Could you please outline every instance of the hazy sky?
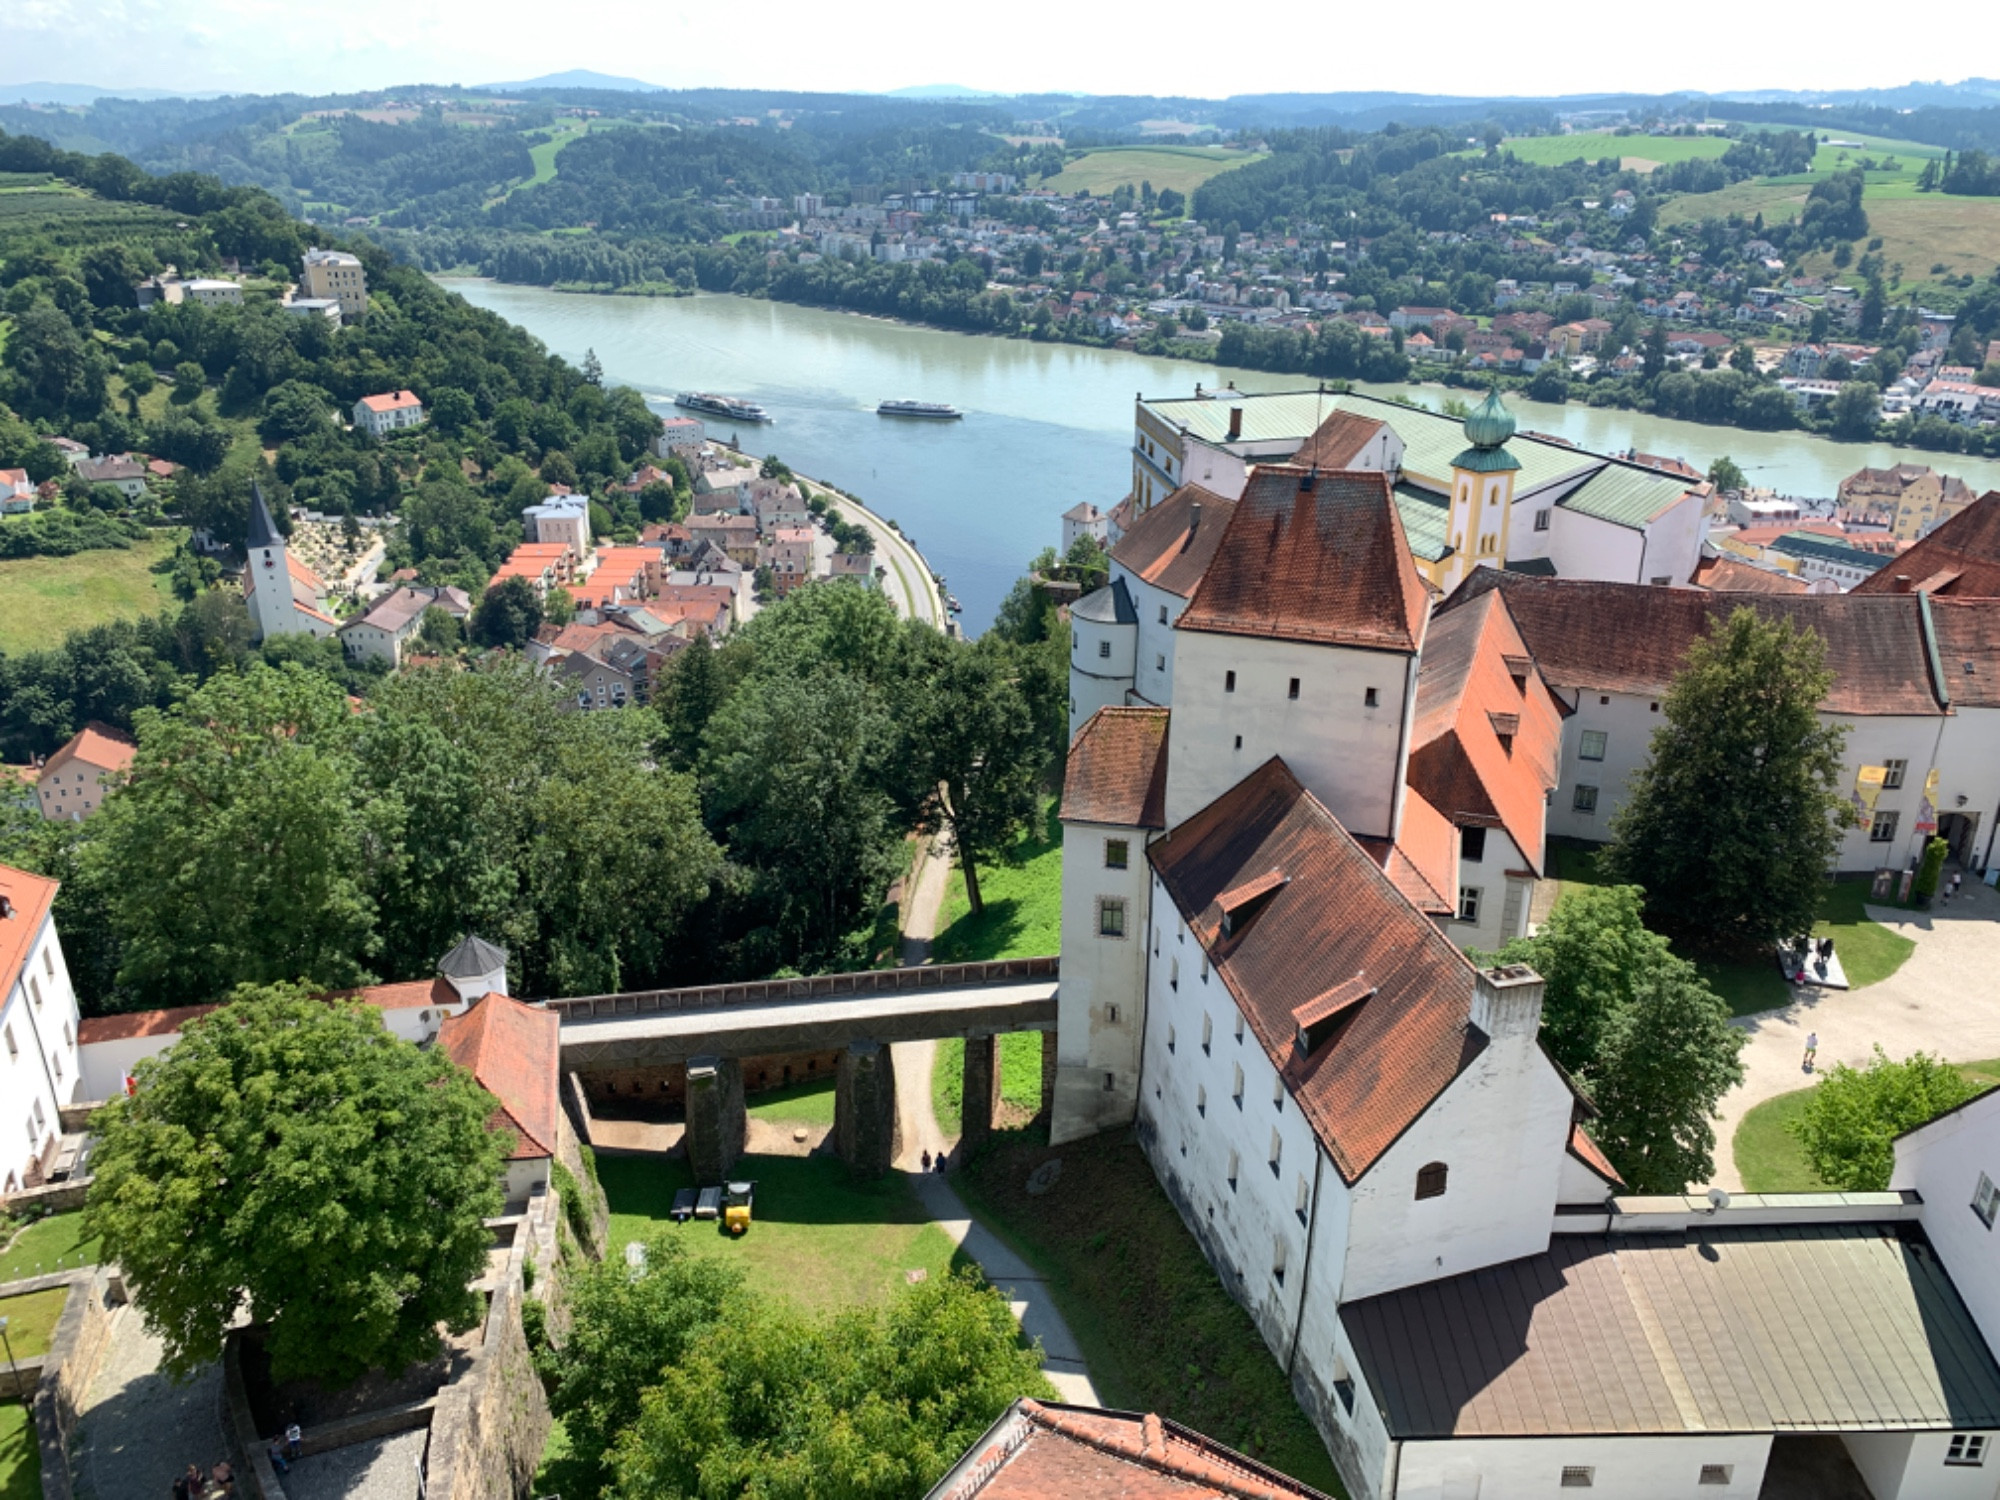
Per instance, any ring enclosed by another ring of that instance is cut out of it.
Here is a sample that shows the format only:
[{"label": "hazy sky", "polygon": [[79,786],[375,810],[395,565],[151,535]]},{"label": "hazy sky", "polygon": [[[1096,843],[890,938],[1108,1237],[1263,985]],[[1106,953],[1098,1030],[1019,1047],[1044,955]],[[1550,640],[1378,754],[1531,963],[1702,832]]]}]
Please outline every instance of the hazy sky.
[{"label": "hazy sky", "polygon": [[1839,88],[1909,82],[1908,66],[1838,25],[1801,24],[1795,9],[1700,0],[1667,13],[1640,7],[1533,14],[1469,0],[1337,5],[1274,0],[1246,11],[1187,0],[1009,7],[944,0],[870,0],[856,6],[797,0],[691,6],[680,0],[342,0],[321,7],[292,0],[0,0],[0,82],[40,81],[197,90],[328,92],[418,82],[475,84],[585,67],[673,87],[724,84],[838,91],[950,82],[999,92],[1056,91],[1220,95],[1248,92],[1389,89],[1414,92],[1554,94],[1607,90]]}]

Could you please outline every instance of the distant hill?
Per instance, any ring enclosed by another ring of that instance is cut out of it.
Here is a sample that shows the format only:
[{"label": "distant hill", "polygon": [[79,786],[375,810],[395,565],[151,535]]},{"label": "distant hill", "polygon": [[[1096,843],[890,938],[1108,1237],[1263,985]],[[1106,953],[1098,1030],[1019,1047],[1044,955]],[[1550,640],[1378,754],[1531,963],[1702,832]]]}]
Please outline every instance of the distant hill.
[{"label": "distant hill", "polygon": [[118,89],[81,84],[42,82],[0,84],[0,105],[17,104],[44,104],[68,106],[86,106],[106,97],[143,101],[176,98],[214,99],[223,96],[217,91],[193,92],[145,88]]},{"label": "distant hill", "polygon": [[575,69],[539,76],[531,79],[489,84],[486,88],[514,90],[549,89],[587,89],[638,92],[656,92],[661,90],[661,85],[632,78],[605,74],[586,69]]},{"label": "distant hill", "polygon": [[1008,98],[1013,96],[974,89],[956,84],[932,84],[905,87],[887,91],[883,97],[917,100],[979,100]]}]

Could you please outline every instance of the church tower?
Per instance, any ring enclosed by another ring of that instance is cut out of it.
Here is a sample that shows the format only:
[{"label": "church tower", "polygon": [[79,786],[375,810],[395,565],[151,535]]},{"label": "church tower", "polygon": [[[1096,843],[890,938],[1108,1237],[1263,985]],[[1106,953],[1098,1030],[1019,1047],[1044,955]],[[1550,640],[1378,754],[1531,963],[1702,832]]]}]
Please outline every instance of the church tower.
[{"label": "church tower", "polygon": [[285,540],[275,525],[259,485],[253,484],[253,494],[246,547],[245,594],[256,638],[260,641],[278,635],[296,633],[309,629],[297,610]]},{"label": "church tower", "polygon": [[1442,561],[1442,585],[1447,595],[1478,566],[1504,568],[1507,559],[1514,481],[1520,462],[1505,448],[1517,425],[1494,388],[1465,421],[1462,428],[1470,445],[1452,460],[1452,485],[1447,532],[1449,551]]}]

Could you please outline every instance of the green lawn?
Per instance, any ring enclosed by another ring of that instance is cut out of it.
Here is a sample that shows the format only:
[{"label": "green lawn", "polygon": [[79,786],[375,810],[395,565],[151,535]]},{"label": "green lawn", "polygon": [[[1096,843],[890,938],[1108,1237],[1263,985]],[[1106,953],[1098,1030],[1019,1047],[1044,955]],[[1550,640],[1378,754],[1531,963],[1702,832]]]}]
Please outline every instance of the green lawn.
[{"label": "green lawn", "polygon": [[[1040,1109],[1042,1080],[1042,1036],[1038,1031],[1005,1034],[1000,1038],[1003,1104],[1032,1114]],[[958,1134],[962,1124],[964,1040],[948,1038],[938,1041],[932,1081],[933,1107],[940,1128],[947,1136]]]},{"label": "green lawn", "polygon": [[[1801,1116],[1813,1089],[1809,1087],[1776,1096],[1754,1107],[1742,1118],[1730,1147],[1745,1190],[1755,1192],[1819,1192],[1832,1190],[1810,1168],[1799,1143],[1788,1127]],[[1969,1081],[1987,1087],[2000,1086],[2000,1059],[1959,1064],[1960,1073]]]},{"label": "green lawn", "polygon": [[934,960],[943,963],[1048,955],[1059,953],[1061,930],[1061,829],[1055,801],[1047,802],[1041,828],[1026,835],[1000,860],[982,864],[978,871],[985,910],[976,917],[971,914],[961,869],[952,870],[940,918],[940,929],[933,946]]},{"label": "green lawn", "polygon": [[[1869,887],[1864,878],[1838,880],[1828,886],[1813,933],[1817,937],[1833,936],[1852,988],[1866,987],[1892,975],[1914,950],[1914,943],[1867,917],[1862,907]],[[1792,987],[1785,982],[1774,959],[1750,963],[1694,960],[1705,980],[1729,1004],[1733,1015],[1748,1015],[1787,1006],[1793,998]],[[1597,884],[1596,846],[1551,840],[1549,852],[1550,876],[1564,883]]]},{"label": "green lawn", "polygon": [[0,1403],[0,1500],[39,1500],[42,1490],[38,1441],[29,1407],[19,1402]]},{"label": "green lawn", "polygon": [[97,1263],[99,1241],[81,1239],[82,1212],[71,1212],[49,1216],[23,1229],[0,1256],[0,1283]]},{"label": "green lawn", "polygon": [[163,533],[124,550],[94,550],[60,558],[40,557],[0,560],[0,652],[15,653],[58,645],[67,633],[114,620],[161,612],[175,604],[166,576],[150,572],[152,564],[174,551],[179,533]]},{"label": "green lawn", "polygon": [[1557,166],[1581,159],[1593,162],[1609,156],[1666,165],[1692,159],[1720,158],[1733,142],[1720,136],[1653,137],[1642,134],[1618,135],[1606,132],[1584,132],[1565,136],[1555,135],[1507,138],[1501,147],[1523,162],[1544,166]]},{"label": "green lawn", "polygon": [[42,1291],[0,1299],[0,1317],[7,1320],[6,1340],[15,1359],[27,1359],[46,1354],[57,1322],[61,1315],[69,1293],[69,1287],[59,1286]]},{"label": "green lawn", "polygon": [[597,1162],[611,1210],[609,1255],[622,1255],[624,1245],[662,1227],[681,1237],[695,1252],[734,1260],[744,1268],[750,1288],[764,1294],[789,1297],[814,1310],[885,1300],[913,1268],[941,1276],[957,1254],[947,1234],[933,1224],[905,1179],[895,1173],[874,1182],[852,1183],[846,1165],[830,1157],[745,1156],[733,1174],[757,1182],[753,1226],[742,1240],[730,1240],[711,1222],[692,1221],[675,1227],[667,1217],[676,1190],[694,1185],[685,1160],[606,1156]]},{"label": "green lawn", "polygon": [[751,1095],[747,1103],[747,1113],[753,1118],[769,1122],[814,1125],[832,1125],[834,1118],[835,1082],[831,1076],[822,1080],[800,1083]]},{"label": "green lawn", "polygon": [[[1160,1187],[1140,1150],[1118,1131],[1050,1150],[1039,1128],[1005,1134],[957,1175],[957,1188],[976,1214],[1046,1274],[1058,1310],[1079,1341],[1101,1401],[1108,1407],[1161,1413],[1332,1494],[1345,1493],[1321,1440],[1292,1397],[1282,1367],[1259,1337],[1248,1315],[1228,1296]],[[1053,1154],[1062,1157],[1063,1173],[1053,1192],[1031,1199],[1024,1190],[1027,1174]]]},{"label": "green lawn", "polygon": [[1136,192],[1143,182],[1150,182],[1156,192],[1171,188],[1188,194],[1218,173],[1264,159],[1268,153],[1235,151],[1217,147],[1141,146],[1105,148],[1091,151],[1067,163],[1060,173],[1039,185],[1064,193],[1082,191],[1100,195],[1112,193],[1119,185],[1130,184]]}]

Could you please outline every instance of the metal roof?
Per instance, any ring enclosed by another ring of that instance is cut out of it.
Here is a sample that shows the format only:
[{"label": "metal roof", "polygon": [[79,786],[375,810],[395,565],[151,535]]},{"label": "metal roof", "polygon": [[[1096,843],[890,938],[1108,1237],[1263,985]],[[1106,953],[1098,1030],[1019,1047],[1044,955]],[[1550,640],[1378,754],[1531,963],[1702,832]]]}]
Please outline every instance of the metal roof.
[{"label": "metal roof", "polygon": [[2000,1426],[2000,1370],[1936,1255],[1913,1224],[1841,1224],[1692,1229],[1682,1233],[1556,1236],[1547,1253],[1348,1304],[1340,1316],[1393,1438],[1720,1432],[1979,1430]]},{"label": "metal roof", "polygon": [[1235,443],[1260,443],[1293,438],[1302,443],[1326,416],[1337,410],[1343,398],[1314,390],[1273,393],[1247,393],[1230,389],[1194,397],[1145,400],[1143,404],[1160,418],[1215,446],[1228,443],[1229,414],[1233,407],[1243,411],[1242,429]]},{"label": "metal roof", "polygon": [[1873,572],[1885,566],[1891,559],[1884,554],[1853,546],[1818,534],[1800,531],[1785,534],[1771,544],[1772,550],[1800,558],[1816,558]]}]

